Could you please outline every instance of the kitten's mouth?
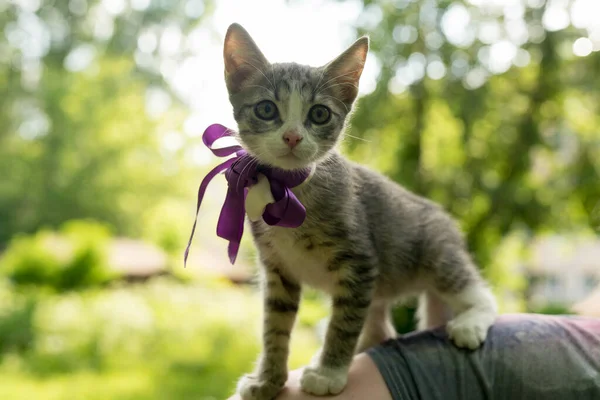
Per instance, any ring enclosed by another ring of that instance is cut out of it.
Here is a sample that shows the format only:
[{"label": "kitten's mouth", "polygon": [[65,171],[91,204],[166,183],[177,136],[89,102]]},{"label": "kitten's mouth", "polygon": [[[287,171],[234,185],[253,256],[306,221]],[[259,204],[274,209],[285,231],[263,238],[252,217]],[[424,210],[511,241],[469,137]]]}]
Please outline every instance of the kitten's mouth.
[{"label": "kitten's mouth", "polygon": [[274,164],[279,167],[285,169],[291,169],[302,168],[306,166],[307,160],[300,157],[291,151],[286,153],[275,157]]},{"label": "kitten's mouth", "polygon": [[288,152],[288,153],[278,157],[279,158],[285,160],[296,160],[300,161],[301,159],[292,152]]}]

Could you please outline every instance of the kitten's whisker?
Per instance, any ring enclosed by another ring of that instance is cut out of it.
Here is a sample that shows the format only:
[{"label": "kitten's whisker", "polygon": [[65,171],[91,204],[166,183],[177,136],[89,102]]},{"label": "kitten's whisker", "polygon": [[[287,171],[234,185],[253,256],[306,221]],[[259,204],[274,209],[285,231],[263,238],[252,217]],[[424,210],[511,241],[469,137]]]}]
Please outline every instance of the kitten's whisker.
[{"label": "kitten's whisker", "polygon": [[245,61],[245,62],[253,67],[262,74],[265,78],[271,85],[273,89],[273,91],[275,91],[275,87],[274,85],[264,73],[262,70],[251,63],[247,61]]},{"label": "kitten's whisker", "polygon": [[344,138],[346,136],[355,139],[370,143],[372,141],[370,140],[355,136],[345,133],[343,134]]},{"label": "kitten's whisker", "polygon": [[331,98],[337,101],[343,105],[346,110],[347,114],[349,111],[349,110],[346,104],[336,97],[334,96],[327,95],[323,95],[321,96]]},{"label": "kitten's whisker", "polygon": [[253,158],[242,170],[240,174],[238,176],[238,180],[236,186],[239,186],[239,182],[246,169],[249,169],[253,164],[258,163],[258,160],[255,158]]},{"label": "kitten's whisker", "polygon": [[[274,88],[276,88],[276,86],[274,84],[275,83],[274,68],[273,64],[270,64],[271,68],[271,74],[272,76]],[[275,96],[275,93],[274,94]]]},{"label": "kitten's whisker", "polygon": [[[234,135],[235,137],[238,133],[238,132],[232,129],[228,128],[227,128],[225,132],[226,133],[233,137]],[[228,136],[224,134],[220,137],[223,137]]]},{"label": "kitten's whisker", "polygon": [[[357,69],[355,70],[351,71],[344,74],[341,74],[329,79],[320,86],[322,87],[326,85],[330,82],[341,77],[352,74],[361,70]],[[318,87],[314,90],[317,91],[321,91],[321,89],[322,88]]]},{"label": "kitten's whisker", "polygon": [[316,85],[314,90],[313,90],[312,94],[314,97],[315,92],[317,91],[322,80],[326,71],[328,66],[329,66],[329,62],[328,64],[324,66],[322,72],[320,76],[320,78]]},{"label": "kitten's whisker", "polygon": [[357,89],[358,89],[358,86],[350,83],[348,82],[344,82],[340,83],[336,83],[323,88],[319,91],[321,91],[337,86],[341,86],[346,85],[351,86]]},{"label": "kitten's whisker", "polygon": [[262,88],[267,91],[274,94],[272,90],[261,85],[249,85],[246,87],[255,87]]},{"label": "kitten's whisker", "polygon": [[237,133],[234,130],[227,128],[222,132],[219,137],[214,140],[216,140],[220,139],[224,137],[228,137],[231,136],[235,137]]}]

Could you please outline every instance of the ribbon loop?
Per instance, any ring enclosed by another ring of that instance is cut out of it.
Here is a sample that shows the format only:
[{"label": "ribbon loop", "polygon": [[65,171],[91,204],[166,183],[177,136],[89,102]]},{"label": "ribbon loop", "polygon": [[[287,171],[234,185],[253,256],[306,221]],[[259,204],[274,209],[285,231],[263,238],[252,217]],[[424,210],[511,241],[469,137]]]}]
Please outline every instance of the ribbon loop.
[{"label": "ribbon loop", "polygon": [[198,194],[196,217],[184,255],[184,267],[187,261],[196,226],[199,209],[209,182],[218,174],[224,171],[228,186],[226,197],[219,217],[216,235],[229,241],[228,252],[230,262],[234,264],[238,253],[244,228],[244,222],[246,211],[245,205],[247,190],[258,182],[258,173],[264,174],[268,179],[272,196],[275,202],[267,204],[261,218],[269,225],[293,228],[300,226],[306,217],[306,210],[290,189],[307,180],[311,169],[288,171],[260,166],[258,160],[250,155],[239,145],[217,148],[212,147],[219,138],[234,136],[235,132],[219,124],[213,124],[206,129],[203,135],[203,143],[218,157],[234,156],[212,169],[201,182]]},{"label": "ribbon loop", "polygon": [[213,124],[208,127],[205,131],[202,138],[203,142],[207,148],[211,150],[213,154],[219,157],[225,157],[241,151],[245,153],[244,149],[239,145],[235,145],[222,148],[213,148],[214,143],[219,139],[225,137],[232,137],[234,132],[230,130],[222,125],[218,124]]}]

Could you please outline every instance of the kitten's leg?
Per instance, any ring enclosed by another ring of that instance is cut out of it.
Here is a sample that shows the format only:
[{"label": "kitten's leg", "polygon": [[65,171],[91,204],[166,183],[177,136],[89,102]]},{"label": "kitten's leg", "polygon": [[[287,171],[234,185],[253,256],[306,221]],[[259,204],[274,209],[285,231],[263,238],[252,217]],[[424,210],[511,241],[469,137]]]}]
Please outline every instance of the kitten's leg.
[{"label": "kitten's leg", "polygon": [[370,307],[360,336],[358,342],[355,353],[358,354],[389,339],[396,337],[397,334],[391,320],[390,305],[387,301],[374,299]]},{"label": "kitten's leg", "polygon": [[287,379],[287,363],[289,351],[289,340],[299,305],[301,288],[298,284],[287,279],[280,273],[277,265],[265,261],[263,286],[264,300],[263,352],[259,359],[255,373],[243,377],[238,384],[238,391],[243,400],[272,400],[284,385]]},{"label": "kitten's leg", "polygon": [[424,330],[433,328],[444,325],[452,318],[452,313],[447,303],[444,302],[441,298],[431,291],[426,291],[419,296],[419,300],[417,312],[418,330]]},{"label": "kitten's leg", "polygon": [[372,291],[377,271],[375,264],[370,257],[353,253],[342,253],[332,261],[329,267],[330,271],[337,273],[338,277],[336,286],[333,292],[333,310],[328,326],[324,344],[318,356],[313,359],[313,363],[304,370],[300,381],[302,389],[306,392],[317,395],[337,394],[341,392],[346,385],[349,366],[371,302]]},{"label": "kitten's leg", "polygon": [[490,289],[482,279],[467,253],[463,250],[446,251],[435,267],[434,287],[436,294],[449,305],[455,317],[446,326],[449,336],[457,346],[472,349],[478,348],[485,340],[488,330],[495,320],[497,315],[497,307],[495,299]]},{"label": "kitten's leg", "polygon": [[497,306],[493,295],[490,289],[483,281],[469,285],[461,291],[457,293],[444,293],[443,295],[457,316],[447,323],[447,330],[450,337],[458,347],[462,347],[472,349],[476,349],[484,342],[490,327],[494,322],[497,316]]}]

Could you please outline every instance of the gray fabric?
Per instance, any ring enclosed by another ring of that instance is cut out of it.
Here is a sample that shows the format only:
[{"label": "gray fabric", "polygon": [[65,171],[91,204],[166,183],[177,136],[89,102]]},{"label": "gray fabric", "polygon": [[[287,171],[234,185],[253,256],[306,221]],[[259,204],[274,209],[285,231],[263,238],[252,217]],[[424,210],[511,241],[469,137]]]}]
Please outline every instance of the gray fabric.
[{"label": "gray fabric", "polygon": [[490,330],[484,345],[477,351],[461,350],[452,345],[443,328],[428,331],[412,333],[387,342],[368,351],[381,373],[394,400],[478,400],[483,399],[506,400],[600,400],[600,319],[565,316],[546,316],[531,314],[501,315]]}]

